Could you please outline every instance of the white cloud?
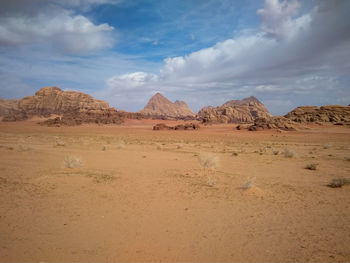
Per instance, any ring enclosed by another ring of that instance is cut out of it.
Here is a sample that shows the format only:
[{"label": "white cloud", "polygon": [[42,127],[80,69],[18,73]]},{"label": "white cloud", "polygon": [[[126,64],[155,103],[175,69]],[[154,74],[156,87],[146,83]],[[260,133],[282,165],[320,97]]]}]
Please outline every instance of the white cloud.
[{"label": "white cloud", "polygon": [[[248,34],[240,34],[236,37],[220,42],[209,48],[203,49],[185,56],[169,58],[165,59],[157,77],[153,77],[151,81],[136,82],[138,88],[156,87],[165,93],[174,93],[174,89],[191,99],[194,94],[200,94],[203,102],[210,101],[205,97],[209,95],[211,100],[220,101],[219,96],[224,101],[234,98],[258,94],[262,97],[268,97],[270,101],[276,101],[273,96],[278,96],[278,100],[293,96],[299,103],[303,101],[307,104],[319,102],[312,93],[325,99],[336,96],[337,92],[328,97],[329,89],[347,89],[334,81],[337,77],[350,69],[350,52],[348,47],[350,43],[350,37],[349,33],[350,23],[345,10],[349,10],[349,1],[339,1],[333,5],[326,0],[322,1],[308,13],[297,16],[300,5],[296,0],[288,1],[266,0],[263,8],[257,11],[261,18],[261,31]],[[127,86],[133,87],[132,79],[122,82],[109,82],[109,91],[119,90],[121,85],[127,90]],[[196,109],[203,105],[198,104],[190,106]],[[117,79],[120,77],[113,77],[110,79]],[[278,103],[273,103],[272,107]],[[279,111],[274,109],[275,113]]]},{"label": "white cloud", "polygon": [[40,45],[50,46],[57,50],[66,53],[81,54],[112,47],[114,43],[113,27],[105,23],[104,24],[96,25],[85,16],[75,14],[73,11],[56,6],[50,6],[50,8],[45,8],[36,13],[17,15],[12,13],[0,16],[0,47],[3,46]]}]

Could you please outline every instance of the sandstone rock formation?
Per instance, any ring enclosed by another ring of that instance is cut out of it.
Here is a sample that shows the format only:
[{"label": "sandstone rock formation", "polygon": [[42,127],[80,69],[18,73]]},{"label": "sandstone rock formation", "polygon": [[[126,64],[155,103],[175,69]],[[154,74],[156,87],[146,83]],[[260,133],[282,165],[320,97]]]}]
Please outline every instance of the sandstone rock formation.
[{"label": "sandstone rock formation", "polygon": [[297,129],[295,127],[296,123],[284,117],[280,116],[273,116],[275,117],[265,118],[259,118],[255,119],[254,124],[248,127],[249,132],[250,131],[256,131],[268,129],[276,129],[288,131],[293,131]]},{"label": "sandstone rock formation", "polygon": [[284,116],[288,119],[300,123],[316,122],[321,123],[327,122],[336,123],[346,124],[350,123],[350,106],[332,105],[324,106],[320,107],[314,106],[304,106],[296,108]]},{"label": "sandstone rock formation", "polygon": [[153,126],[153,130],[197,130],[201,127],[199,125],[195,123],[191,123],[181,124],[174,126],[169,126],[162,123],[160,123]]},{"label": "sandstone rock formation", "polygon": [[149,101],[145,107],[139,112],[143,114],[143,115],[147,115],[160,116],[177,118],[180,117],[194,117],[195,115],[192,111],[187,105],[184,101],[175,101],[175,103],[174,103],[170,101],[160,93],[156,93]]},{"label": "sandstone rock formation", "polygon": [[[60,119],[61,124],[69,124],[69,125],[93,122],[96,123],[118,123],[122,122],[122,117],[115,109],[110,107],[108,103],[104,101],[95,99],[89,95],[80,92],[70,91],[64,91],[56,87],[44,87],[35,93],[35,95],[26,97],[18,101],[17,106],[11,109],[3,119],[3,121],[17,121],[26,119],[33,116],[39,116],[48,117],[52,114],[63,115]],[[57,118],[55,122],[59,122]]]},{"label": "sandstone rock formation", "polygon": [[13,110],[17,110],[18,108],[18,100],[5,100],[2,98],[0,98],[0,116],[4,116],[8,114]]},{"label": "sandstone rock formation", "polygon": [[211,106],[203,108],[199,111],[197,117],[204,123],[253,123],[255,119],[262,117],[265,118],[270,118],[271,115],[263,104],[259,100],[252,96],[253,97],[246,98],[242,100],[232,100],[225,103],[221,106],[217,107],[211,107]]}]

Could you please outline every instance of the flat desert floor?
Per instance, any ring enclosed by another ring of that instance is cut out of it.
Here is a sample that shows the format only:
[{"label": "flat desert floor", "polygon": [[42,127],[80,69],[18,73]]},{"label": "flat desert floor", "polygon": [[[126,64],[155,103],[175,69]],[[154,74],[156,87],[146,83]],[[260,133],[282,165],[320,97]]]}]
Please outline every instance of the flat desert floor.
[{"label": "flat desert floor", "polygon": [[[350,261],[350,185],[339,188],[331,188],[326,186],[333,178],[350,178],[350,128],[343,126],[318,126],[295,132],[263,131],[259,132],[237,131],[234,125],[202,126],[199,131],[152,131],[152,125],[160,121],[133,121],[120,126],[85,125],[76,127],[45,127],[37,125],[32,121],[0,124],[0,262],[96,261],[101,262],[132,261],[204,261],[208,262],[305,261],[329,262]],[[202,168],[204,160],[209,164],[207,169]],[[316,170],[304,169],[310,164]],[[286,158],[284,150],[288,149]]]}]

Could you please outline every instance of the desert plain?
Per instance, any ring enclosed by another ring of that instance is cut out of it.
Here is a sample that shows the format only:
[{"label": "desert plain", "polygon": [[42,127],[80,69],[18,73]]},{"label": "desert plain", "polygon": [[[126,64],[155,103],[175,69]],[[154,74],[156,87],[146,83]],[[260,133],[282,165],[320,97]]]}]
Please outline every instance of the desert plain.
[{"label": "desert plain", "polygon": [[[36,125],[36,118],[21,122],[0,122],[0,262],[129,262],[144,261],[193,262],[197,261],[216,262],[258,262],[295,261],[340,262],[350,261],[350,185],[332,189],[326,185],[334,178],[350,178],[350,129],[346,126],[308,124],[305,128],[290,132],[267,130],[256,132],[235,129],[235,125],[228,124],[201,126],[200,130],[175,130],[153,131],[151,127],[161,120],[127,120],[121,125],[92,125],[51,127]],[[203,158],[208,158],[211,165],[207,168],[199,162]],[[162,121],[168,125],[175,125],[181,121]]]}]

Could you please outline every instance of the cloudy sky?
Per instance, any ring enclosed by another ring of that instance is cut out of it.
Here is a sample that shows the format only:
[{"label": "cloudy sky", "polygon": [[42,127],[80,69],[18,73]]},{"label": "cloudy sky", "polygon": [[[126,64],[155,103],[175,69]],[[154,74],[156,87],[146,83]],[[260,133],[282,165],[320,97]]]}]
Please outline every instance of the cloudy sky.
[{"label": "cloudy sky", "polygon": [[218,106],[231,99],[240,99],[253,95],[262,101],[273,114],[283,114],[300,105],[350,104],[350,0],[182,0],[0,0],[0,97],[11,99],[31,95],[42,86],[56,86],[66,90],[82,91],[109,102],[113,107],[130,111],[140,111],[155,92],[161,92],[171,100],[184,99],[195,112],[207,105]]}]

